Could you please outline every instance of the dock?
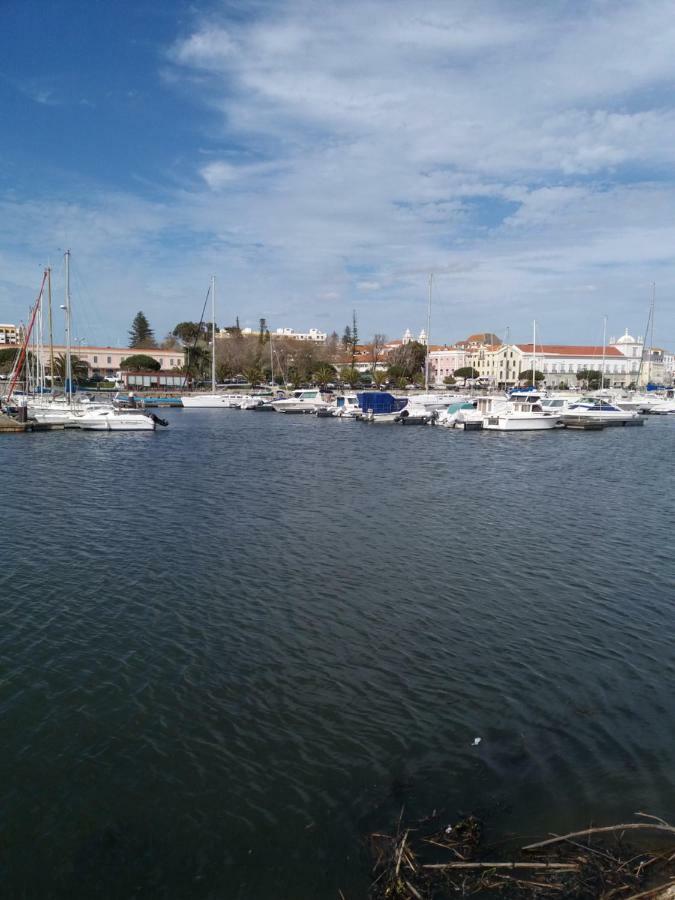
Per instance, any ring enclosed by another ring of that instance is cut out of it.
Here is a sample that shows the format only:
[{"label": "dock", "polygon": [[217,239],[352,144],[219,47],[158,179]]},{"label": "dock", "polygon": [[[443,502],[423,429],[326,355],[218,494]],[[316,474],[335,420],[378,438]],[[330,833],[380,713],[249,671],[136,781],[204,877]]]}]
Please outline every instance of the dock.
[{"label": "dock", "polygon": [[1,412],[0,413],[0,433],[17,433],[26,431],[27,427],[27,423],[22,423],[15,419]]}]

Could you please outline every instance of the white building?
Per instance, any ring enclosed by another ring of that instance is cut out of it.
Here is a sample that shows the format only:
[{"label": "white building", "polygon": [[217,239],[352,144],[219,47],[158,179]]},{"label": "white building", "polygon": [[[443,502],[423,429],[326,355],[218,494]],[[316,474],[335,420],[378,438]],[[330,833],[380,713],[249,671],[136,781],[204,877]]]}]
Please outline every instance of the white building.
[{"label": "white building", "polygon": [[275,337],[284,338],[288,338],[301,341],[308,341],[318,343],[325,343],[327,339],[327,333],[319,331],[318,329],[310,328],[308,332],[297,332],[293,329],[289,328],[277,328],[274,333]]},{"label": "white building", "polygon": [[0,345],[17,344],[19,341],[19,330],[15,324],[0,324]]},{"label": "white building", "polygon": [[534,355],[532,344],[505,344],[478,348],[469,354],[468,364],[474,367],[482,377],[489,378],[495,385],[512,386],[518,383],[521,372],[531,370],[534,356],[536,370],[542,373],[545,385],[549,387],[576,387],[580,383],[576,375],[585,370],[603,371],[612,386],[626,386],[637,381],[640,358],[626,355],[616,346],[608,346],[603,350],[602,346],[562,345],[536,345]]}]

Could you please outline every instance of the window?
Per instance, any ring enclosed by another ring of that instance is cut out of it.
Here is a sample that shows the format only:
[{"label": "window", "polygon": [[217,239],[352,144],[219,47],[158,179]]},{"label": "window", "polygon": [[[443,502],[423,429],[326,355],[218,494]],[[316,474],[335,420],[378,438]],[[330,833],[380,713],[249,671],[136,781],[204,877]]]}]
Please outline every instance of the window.
[{"label": "window", "polygon": [[109,366],[112,362],[111,356],[107,356],[107,363]]},{"label": "window", "polygon": [[98,358],[95,354],[93,357],[93,360],[94,364],[98,363]]}]

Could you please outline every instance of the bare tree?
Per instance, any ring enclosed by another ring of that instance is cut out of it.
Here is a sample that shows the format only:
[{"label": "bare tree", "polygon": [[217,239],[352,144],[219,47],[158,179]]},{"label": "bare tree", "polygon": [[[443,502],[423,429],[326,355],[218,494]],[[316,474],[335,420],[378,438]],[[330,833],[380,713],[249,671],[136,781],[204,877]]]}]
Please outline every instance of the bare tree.
[{"label": "bare tree", "polygon": [[387,340],[386,335],[377,332],[373,337],[371,345],[371,371],[374,376],[378,365],[384,354],[384,350]]}]

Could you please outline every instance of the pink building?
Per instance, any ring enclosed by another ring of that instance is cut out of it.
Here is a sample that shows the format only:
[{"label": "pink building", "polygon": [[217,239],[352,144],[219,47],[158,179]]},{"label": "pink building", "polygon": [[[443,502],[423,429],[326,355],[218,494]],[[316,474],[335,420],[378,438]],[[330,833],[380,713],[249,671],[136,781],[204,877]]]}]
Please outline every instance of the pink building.
[{"label": "pink building", "polygon": [[454,376],[454,371],[467,365],[467,352],[462,348],[456,347],[445,347],[431,350],[429,353],[429,380],[436,385],[443,385],[445,377]]}]

